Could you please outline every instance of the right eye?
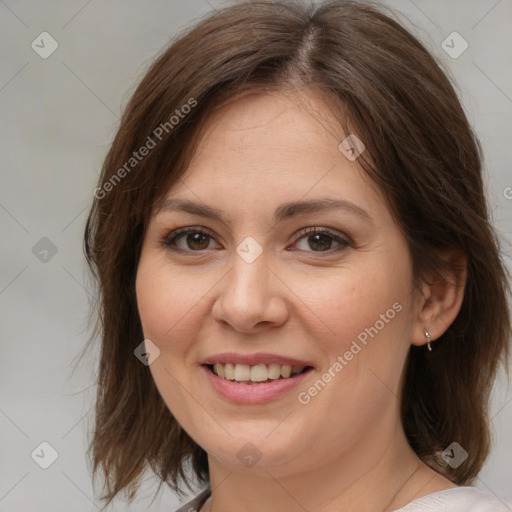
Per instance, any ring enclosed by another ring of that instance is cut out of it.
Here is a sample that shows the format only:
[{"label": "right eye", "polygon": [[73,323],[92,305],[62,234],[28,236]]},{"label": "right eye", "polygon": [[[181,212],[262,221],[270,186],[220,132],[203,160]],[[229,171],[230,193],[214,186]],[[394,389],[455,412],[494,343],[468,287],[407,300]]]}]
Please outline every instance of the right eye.
[{"label": "right eye", "polygon": [[178,229],[167,234],[162,241],[166,247],[174,251],[181,252],[200,252],[208,248],[210,242],[213,238],[212,234],[204,228],[198,227],[187,227]]}]

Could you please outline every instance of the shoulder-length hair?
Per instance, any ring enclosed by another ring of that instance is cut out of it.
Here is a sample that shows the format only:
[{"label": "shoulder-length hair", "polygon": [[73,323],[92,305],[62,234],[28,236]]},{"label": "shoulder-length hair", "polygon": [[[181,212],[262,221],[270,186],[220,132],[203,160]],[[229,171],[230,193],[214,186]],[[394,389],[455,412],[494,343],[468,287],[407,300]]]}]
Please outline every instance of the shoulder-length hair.
[{"label": "shoulder-length hair", "polygon": [[[182,481],[191,489],[192,476],[202,485],[209,480],[207,453],[181,428],[160,397],[149,370],[133,354],[143,338],[135,294],[135,279],[143,237],[154,205],[184,173],[195,149],[201,126],[212,110],[243,94],[307,87],[320,91],[340,115],[340,125],[347,126],[366,144],[362,168],[381,190],[409,245],[415,286],[430,272],[455,272],[438,254],[447,248],[462,251],[467,261],[467,279],[462,307],[454,322],[436,342],[433,352],[412,345],[406,361],[401,408],[402,422],[409,444],[425,463],[458,485],[472,483],[488,455],[490,443],[488,411],[490,393],[500,362],[508,364],[510,328],[508,273],[500,255],[498,238],[490,223],[482,179],[481,149],[448,77],[421,43],[382,9],[354,1],[336,1],[314,6],[282,1],[255,1],[239,3],[215,12],[172,42],[153,62],[125,108],[118,131],[106,157],[84,235],[86,257],[98,286],[98,319],[95,332],[101,340],[94,434],[87,453],[92,455],[94,476],[103,469],[108,504],[122,490],[132,501],[148,466],[179,495]],[[469,453],[466,461],[456,468],[448,466],[439,454],[455,440]]]}]

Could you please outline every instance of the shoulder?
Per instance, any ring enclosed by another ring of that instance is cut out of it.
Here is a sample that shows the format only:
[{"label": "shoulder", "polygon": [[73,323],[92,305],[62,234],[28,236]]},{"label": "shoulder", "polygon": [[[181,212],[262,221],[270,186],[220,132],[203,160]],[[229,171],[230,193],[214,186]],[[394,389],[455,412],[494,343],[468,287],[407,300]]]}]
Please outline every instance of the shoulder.
[{"label": "shoulder", "polygon": [[190,501],[181,506],[176,512],[198,512],[210,495],[211,491],[209,486],[208,486],[194,498]]},{"label": "shoulder", "polygon": [[505,502],[492,494],[473,487],[469,487],[461,486],[433,493],[412,502],[395,512],[476,512],[510,512],[512,509],[512,504]]}]

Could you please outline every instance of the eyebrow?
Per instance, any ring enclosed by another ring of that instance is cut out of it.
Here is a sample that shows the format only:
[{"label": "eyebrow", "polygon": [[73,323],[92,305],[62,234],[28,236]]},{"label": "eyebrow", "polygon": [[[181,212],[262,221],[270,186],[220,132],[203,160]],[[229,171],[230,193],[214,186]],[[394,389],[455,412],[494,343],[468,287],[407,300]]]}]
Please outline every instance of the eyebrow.
[{"label": "eyebrow", "polygon": [[[281,204],[274,212],[273,219],[275,223],[303,214],[313,213],[330,209],[341,209],[359,216],[368,222],[373,223],[371,216],[363,209],[350,201],[338,199],[326,198],[306,201],[295,201]],[[162,212],[183,211],[190,214],[225,222],[224,217],[226,213],[222,210],[218,210],[203,204],[197,203],[186,199],[170,198],[162,201],[156,205],[155,211],[155,215]]]}]

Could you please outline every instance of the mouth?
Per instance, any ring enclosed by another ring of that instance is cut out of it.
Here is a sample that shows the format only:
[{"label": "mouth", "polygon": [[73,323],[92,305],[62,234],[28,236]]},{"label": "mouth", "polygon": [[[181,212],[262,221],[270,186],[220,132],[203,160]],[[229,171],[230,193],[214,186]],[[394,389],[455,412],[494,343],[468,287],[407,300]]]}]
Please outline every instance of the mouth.
[{"label": "mouth", "polygon": [[231,363],[216,363],[214,364],[203,364],[203,366],[216,376],[228,381],[242,385],[259,385],[274,382],[280,380],[288,380],[293,379],[314,369],[312,366],[299,366],[283,365],[276,363],[264,364],[262,363],[254,365]]}]

